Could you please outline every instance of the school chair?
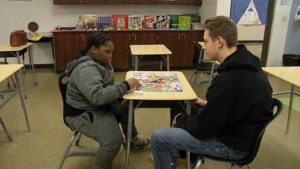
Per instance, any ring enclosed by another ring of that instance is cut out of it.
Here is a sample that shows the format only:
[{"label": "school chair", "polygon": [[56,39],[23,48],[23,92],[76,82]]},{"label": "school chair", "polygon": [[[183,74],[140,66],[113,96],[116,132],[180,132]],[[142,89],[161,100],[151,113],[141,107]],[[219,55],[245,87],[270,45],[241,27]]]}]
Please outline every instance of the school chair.
[{"label": "school chair", "polygon": [[[253,146],[251,151],[248,156],[242,159],[238,160],[232,160],[223,158],[215,157],[203,154],[199,155],[198,156],[198,160],[196,161],[194,169],[200,169],[201,164],[205,163],[204,162],[204,158],[207,158],[213,160],[224,162],[231,163],[231,169],[235,168],[236,167],[241,167],[247,165],[247,168],[250,169],[250,164],[255,158],[258,152],[263,135],[268,125],[281,113],[282,109],[282,102],[275,98],[273,98],[272,105],[273,115],[271,119],[264,125],[259,133],[256,138],[256,140]],[[187,157],[188,165],[188,169],[190,165],[189,152],[188,154],[188,159]]]},{"label": "school chair", "polygon": [[[75,145],[78,146],[79,146],[79,142],[82,134],[80,132],[73,129],[71,129],[73,132],[73,134],[68,143],[65,151],[61,160],[59,164],[58,169],[61,169],[63,165],[66,158],[76,156],[95,156],[95,152],[87,151],[70,151],[71,148],[75,141]],[[64,72],[59,75],[58,84],[59,84],[59,88],[63,102],[63,111],[65,111],[67,110],[69,105],[66,102],[66,94],[68,79],[67,73],[65,72]],[[67,127],[68,127],[66,123],[65,123]]]},{"label": "school chair", "polygon": [[[203,50],[201,45],[197,42],[193,41],[193,48],[194,50],[192,60],[193,58],[192,62],[194,69],[194,70],[189,80],[193,87],[194,87],[203,83],[208,83],[208,87],[210,85],[213,78],[213,75],[218,65],[215,61],[212,61],[204,58],[204,50]],[[201,79],[205,73],[209,75],[209,79],[207,80],[201,80]],[[198,77],[199,75],[199,79],[198,81]],[[193,79],[193,84],[192,82]]]},{"label": "school chair", "polygon": [[[164,57],[154,55],[156,56],[150,55],[152,56],[139,56],[139,63],[140,61],[145,62],[149,62],[149,65],[141,65],[139,69],[137,70],[157,70],[157,66],[156,68],[153,64],[153,62],[159,62],[159,70],[162,70],[163,68]],[[130,46],[129,44],[123,44],[123,46],[128,56],[128,70],[134,70],[134,66],[133,57],[131,53]]]}]

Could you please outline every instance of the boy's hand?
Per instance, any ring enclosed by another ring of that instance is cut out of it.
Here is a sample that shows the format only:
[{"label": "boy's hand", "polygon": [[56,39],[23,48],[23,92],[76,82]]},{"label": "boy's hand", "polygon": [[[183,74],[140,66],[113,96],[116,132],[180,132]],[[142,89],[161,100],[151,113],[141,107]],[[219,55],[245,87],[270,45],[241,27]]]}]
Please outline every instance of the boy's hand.
[{"label": "boy's hand", "polygon": [[193,99],[193,104],[200,106],[205,106],[207,103],[207,101],[197,97],[194,101]]}]

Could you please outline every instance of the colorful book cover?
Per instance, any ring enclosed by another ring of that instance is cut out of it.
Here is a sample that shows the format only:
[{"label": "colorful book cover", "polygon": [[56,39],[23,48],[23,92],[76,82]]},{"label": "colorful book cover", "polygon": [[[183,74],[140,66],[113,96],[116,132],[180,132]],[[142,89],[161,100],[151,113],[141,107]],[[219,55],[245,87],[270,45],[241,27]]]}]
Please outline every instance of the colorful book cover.
[{"label": "colorful book cover", "polygon": [[97,29],[99,30],[108,28],[112,27],[112,17],[110,16],[99,16],[98,19],[98,24]]},{"label": "colorful book cover", "polygon": [[143,29],[142,28],[142,20],[143,20],[142,16],[138,15],[129,15],[128,18],[128,29],[133,30]]},{"label": "colorful book cover", "polygon": [[156,16],[156,29],[169,29],[170,23],[170,16],[162,15],[158,16]]},{"label": "colorful book cover", "polygon": [[128,28],[128,15],[112,15],[112,24],[113,28],[119,30],[123,30]]},{"label": "colorful book cover", "polygon": [[191,16],[178,16],[178,29],[181,30],[190,30],[191,28]]},{"label": "colorful book cover", "polygon": [[178,15],[170,15],[170,21],[171,25],[170,23],[170,29],[178,29]]},{"label": "colorful book cover", "polygon": [[152,15],[146,15],[148,16],[144,16],[143,29],[154,29],[155,17]]}]

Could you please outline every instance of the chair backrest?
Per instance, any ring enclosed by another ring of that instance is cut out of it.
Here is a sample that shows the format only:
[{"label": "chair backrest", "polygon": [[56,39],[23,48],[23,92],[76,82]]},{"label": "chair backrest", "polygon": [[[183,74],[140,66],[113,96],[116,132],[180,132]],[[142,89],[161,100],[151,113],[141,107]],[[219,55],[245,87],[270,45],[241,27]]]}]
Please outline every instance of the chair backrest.
[{"label": "chair backrest", "polygon": [[[66,72],[63,72],[59,75],[58,82],[60,92],[63,102],[63,113],[65,118],[65,113],[67,110],[67,106],[68,104],[66,102],[66,96],[67,88],[68,80],[68,76]],[[66,124],[64,117],[63,120],[64,118],[64,122],[68,127],[67,122]]]},{"label": "chair backrest", "polygon": [[261,130],[257,137],[254,145],[253,146],[252,150],[249,155],[249,156],[241,160],[233,161],[235,163],[240,166],[246,165],[251,163],[254,159],[255,158],[260,146],[261,141],[266,128],[267,128],[268,125],[281,113],[282,109],[282,102],[275,98],[273,98],[272,103],[272,107],[273,115],[271,119],[267,122]]},{"label": "chair backrest", "polygon": [[127,52],[128,60],[128,70],[133,70],[132,59],[131,50],[130,49],[130,45],[125,43],[124,45],[123,43],[123,46],[126,52]]},{"label": "chair backrest", "polygon": [[195,65],[195,68],[200,61],[201,60],[203,59],[204,55],[204,53],[201,46],[197,43],[199,42],[193,41],[193,51],[194,49],[193,54],[192,60],[193,58],[192,63],[194,67]]}]

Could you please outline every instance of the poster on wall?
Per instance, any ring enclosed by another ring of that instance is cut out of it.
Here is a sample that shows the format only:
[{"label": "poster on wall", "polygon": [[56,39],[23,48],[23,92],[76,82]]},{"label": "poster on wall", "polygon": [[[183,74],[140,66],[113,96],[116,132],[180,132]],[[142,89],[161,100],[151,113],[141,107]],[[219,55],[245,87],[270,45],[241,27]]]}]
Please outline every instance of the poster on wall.
[{"label": "poster on wall", "polygon": [[232,0],[231,3],[231,7],[230,16],[233,21],[237,24],[246,25],[265,25],[266,23],[266,17],[267,13],[268,3],[269,0]]}]

